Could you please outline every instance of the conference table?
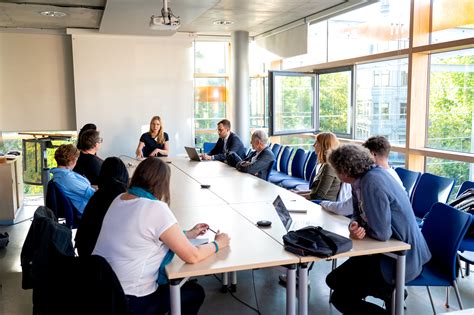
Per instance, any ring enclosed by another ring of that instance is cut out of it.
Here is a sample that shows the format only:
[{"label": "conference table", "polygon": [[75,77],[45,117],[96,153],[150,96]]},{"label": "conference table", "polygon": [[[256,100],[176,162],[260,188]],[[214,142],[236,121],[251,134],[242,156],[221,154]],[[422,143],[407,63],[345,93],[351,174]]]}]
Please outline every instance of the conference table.
[{"label": "conference table", "polygon": [[[183,157],[163,158],[171,168],[171,202],[170,207],[182,228],[188,229],[200,222],[208,223],[213,229],[218,229],[230,235],[231,242],[229,247],[221,250],[216,254],[196,264],[187,264],[177,257],[165,268],[170,282],[171,314],[180,314],[181,309],[180,296],[180,286],[188,277],[280,266],[287,266],[287,273],[286,314],[296,314],[296,266],[299,266],[298,314],[306,315],[308,311],[308,292],[307,288],[308,274],[307,264],[328,259],[310,256],[300,257],[284,250],[282,236],[287,233],[272,204],[278,195],[286,202],[296,202],[305,206],[306,213],[291,213],[293,220],[303,220],[348,238],[348,218],[327,212],[317,205],[287,190],[249,174],[241,173],[221,162],[213,161],[195,162]],[[405,271],[405,252],[410,249],[410,245],[393,239],[385,242],[365,238],[361,240],[353,240],[353,250],[328,258],[333,259],[383,253],[395,258],[397,267],[395,304],[391,313],[404,314],[403,299]],[[266,229],[257,227],[256,222],[263,219],[271,221],[272,225]],[[132,174],[138,162],[134,160],[126,160],[126,164]],[[212,234],[208,232],[205,237],[212,238]],[[209,188],[201,188],[204,183]]]}]

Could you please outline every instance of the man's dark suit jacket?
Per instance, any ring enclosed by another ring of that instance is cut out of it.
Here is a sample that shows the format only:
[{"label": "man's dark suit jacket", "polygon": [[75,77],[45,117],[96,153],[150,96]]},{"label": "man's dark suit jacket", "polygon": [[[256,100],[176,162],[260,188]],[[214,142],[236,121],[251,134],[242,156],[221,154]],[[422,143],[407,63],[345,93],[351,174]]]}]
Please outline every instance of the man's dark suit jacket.
[{"label": "man's dark suit jacket", "polygon": [[271,150],[267,147],[260,153],[254,163],[247,166],[243,166],[244,161],[250,162],[251,160],[257,153],[256,151],[251,152],[244,160],[236,164],[236,169],[242,172],[249,173],[257,176],[262,179],[266,180],[269,170],[270,172],[270,167],[274,163],[275,157]]},{"label": "man's dark suit jacket", "polygon": [[216,144],[213,149],[209,153],[209,155],[213,156],[214,160],[221,161],[226,161],[226,153],[230,152],[234,152],[243,159],[245,156],[245,148],[239,136],[232,132],[231,131],[226,144],[226,148],[224,148],[224,139],[219,138]]}]

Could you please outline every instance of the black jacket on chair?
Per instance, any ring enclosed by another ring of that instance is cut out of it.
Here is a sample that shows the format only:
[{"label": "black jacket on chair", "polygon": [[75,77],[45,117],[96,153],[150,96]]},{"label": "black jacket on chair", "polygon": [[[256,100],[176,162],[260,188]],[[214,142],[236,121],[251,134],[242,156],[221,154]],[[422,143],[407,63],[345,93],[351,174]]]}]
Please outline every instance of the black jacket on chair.
[{"label": "black jacket on chair", "polygon": [[221,161],[226,161],[226,153],[230,152],[234,152],[243,159],[245,156],[245,148],[239,136],[232,132],[231,131],[225,147],[224,149],[224,139],[219,138],[216,144],[213,149],[209,153],[209,155],[214,156],[214,160]]}]

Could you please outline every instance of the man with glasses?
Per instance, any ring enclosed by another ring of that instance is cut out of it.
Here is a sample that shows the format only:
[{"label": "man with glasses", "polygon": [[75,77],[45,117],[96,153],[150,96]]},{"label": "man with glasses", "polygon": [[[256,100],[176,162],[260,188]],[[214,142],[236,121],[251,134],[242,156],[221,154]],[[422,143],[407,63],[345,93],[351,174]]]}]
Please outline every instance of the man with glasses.
[{"label": "man with glasses", "polygon": [[216,144],[212,150],[207,154],[202,154],[201,157],[204,160],[213,160],[225,162],[227,161],[227,156],[232,152],[236,153],[242,160],[245,156],[245,148],[239,136],[234,133],[230,131],[231,127],[230,121],[226,119],[222,119],[217,125],[217,130],[219,138]]},{"label": "man with glasses", "polygon": [[81,135],[80,142],[82,146],[78,160],[76,165],[73,170],[73,171],[82,175],[88,179],[92,185],[97,186],[98,184],[98,178],[100,170],[103,160],[96,156],[98,150],[103,140],[99,135],[99,131],[90,129],[86,131]]}]

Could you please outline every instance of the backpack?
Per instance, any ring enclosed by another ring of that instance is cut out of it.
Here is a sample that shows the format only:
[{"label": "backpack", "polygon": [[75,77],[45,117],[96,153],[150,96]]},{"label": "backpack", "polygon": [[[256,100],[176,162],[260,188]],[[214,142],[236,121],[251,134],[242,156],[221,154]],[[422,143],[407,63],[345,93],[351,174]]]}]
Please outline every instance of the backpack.
[{"label": "backpack", "polygon": [[473,214],[474,214],[474,189],[470,188],[465,191],[449,204],[451,206],[461,211],[467,212]]},{"label": "backpack", "polygon": [[310,226],[294,231],[289,231],[283,238],[285,250],[301,256],[316,256],[326,258],[352,249],[352,240],[329,231],[325,230],[321,227]]}]

